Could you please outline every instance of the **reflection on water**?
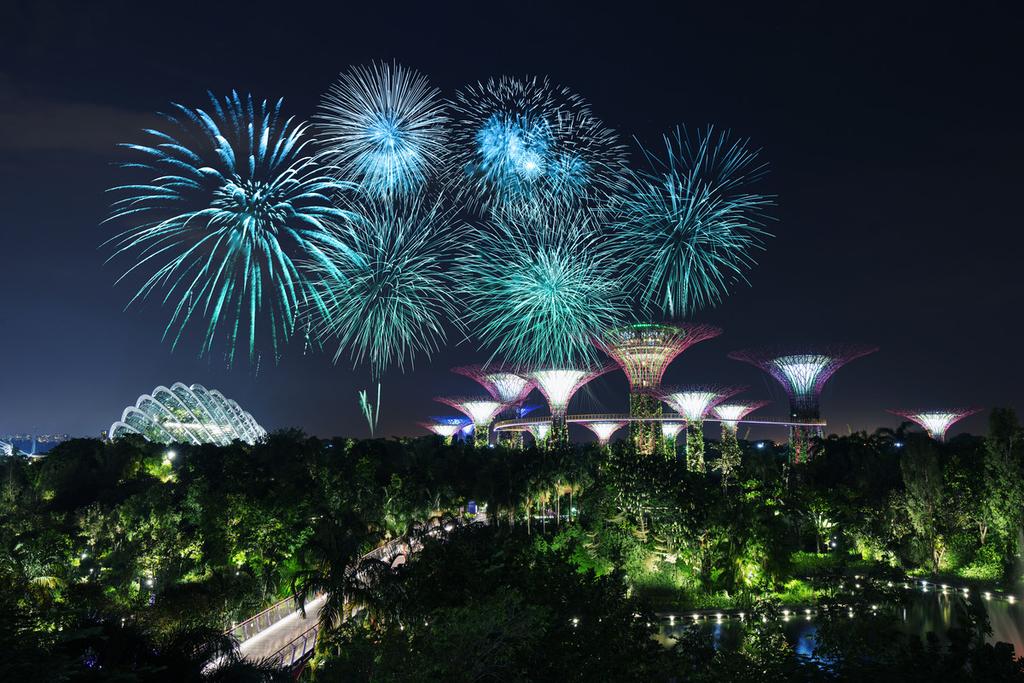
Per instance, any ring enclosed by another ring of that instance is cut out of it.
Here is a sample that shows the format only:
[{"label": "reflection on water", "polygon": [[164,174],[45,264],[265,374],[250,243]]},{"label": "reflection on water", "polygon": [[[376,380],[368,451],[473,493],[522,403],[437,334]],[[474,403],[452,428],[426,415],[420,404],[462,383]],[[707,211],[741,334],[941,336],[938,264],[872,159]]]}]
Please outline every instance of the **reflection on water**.
[{"label": "reflection on water", "polygon": [[[1011,602],[1002,598],[986,599],[983,594],[966,597],[954,591],[931,590],[924,592],[918,589],[913,591],[906,605],[897,607],[897,628],[905,633],[922,637],[932,631],[941,637],[953,623],[955,603],[968,600],[975,604],[980,601],[989,617],[992,633],[986,639],[989,643],[1004,642],[1012,644],[1018,657],[1024,656],[1024,607],[1020,601]],[[794,614],[783,619],[783,630],[788,641],[800,655],[812,656],[815,645],[816,627],[812,618]],[[717,619],[712,615],[699,622],[701,629],[709,632],[715,649],[733,649],[739,647],[744,623],[737,618]],[[663,638],[675,638],[695,622],[692,618],[677,617],[662,624],[659,636]]]}]

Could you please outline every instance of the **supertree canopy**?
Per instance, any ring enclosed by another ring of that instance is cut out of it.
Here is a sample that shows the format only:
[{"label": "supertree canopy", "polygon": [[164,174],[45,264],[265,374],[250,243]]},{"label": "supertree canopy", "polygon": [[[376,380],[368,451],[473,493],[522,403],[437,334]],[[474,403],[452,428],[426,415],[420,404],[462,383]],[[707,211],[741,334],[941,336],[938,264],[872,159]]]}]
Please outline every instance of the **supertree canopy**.
[{"label": "supertree canopy", "polygon": [[437,435],[443,437],[449,444],[453,436],[461,430],[463,424],[444,422],[421,422],[420,425]]},{"label": "supertree canopy", "polygon": [[678,414],[686,419],[688,423],[702,422],[710,409],[720,402],[737,393],[743,391],[743,387],[727,387],[715,385],[695,385],[693,386],[666,388],[661,395],[663,400],[669,404]]},{"label": "supertree canopy", "polygon": [[552,86],[547,79],[503,77],[472,85],[457,93],[451,105],[454,120],[451,147],[453,169],[460,193],[470,204],[486,210],[509,203],[598,201],[616,190],[625,168],[625,148],[618,143],[616,135],[592,115],[589,105],[583,99],[564,88]]},{"label": "supertree canopy", "polygon": [[955,408],[951,409],[927,410],[889,410],[888,412],[912,421],[924,428],[930,437],[938,441],[944,441],[946,432],[952,425],[964,418],[979,412],[981,408]]},{"label": "supertree canopy", "polygon": [[543,444],[546,440],[551,430],[551,423],[544,423],[540,424],[534,424],[526,427],[533,437],[536,444]]},{"label": "supertree canopy", "polygon": [[334,243],[324,249],[326,263],[312,262],[309,269],[319,276],[315,284],[320,315],[315,330],[321,340],[336,342],[335,363],[347,351],[355,363],[369,361],[373,374],[378,377],[386,367],[396,364],[402,368],[419,354],[429,357],[446,339],[445,324],[458,317],[447,261],[457,238],[451,224],[451,212],[435,203],[425,203],[419,199],[385,201],[364,197],[360,204],[352,204],[354,217],[333,231]]},{"label": "supertree canopy", "polygon": [[630,383],[631,391],[655,390],[659,388],[666,368],[679,355],[694,344],[716,337],[722,333],[721,329],[713,326],[694,323],[659,324],[655,323],[637,323],[611,329],[596,339],[597,346],[616,361],[625,373]]},{"label": "supertree canopy", "polygon": [[842,366],[855,359],[874,352],[878,347],[854,344],[834,344],[807,348],[791,348],[775,347],[737,351],[728,354],[729,358],[749,363],[768,373],[782,385],[790,398],[791,408],[791,417],[800,420],[815,420],[820,417],[819,400],[820,394],[829,378]]},{"label": "supertree canopy", "polygon": [[530,379],[546,398],[552,417],[564,417],[570,400],[580,388],[592,380],[610,371],[613,367],[605,365],[586,369],[561,369],[557,368],[529,371],[523,375]]},{"label": "supertree canopy", "polygon": [[643,150],[650,170],[629,173],[626,191],[614,231],[616,250],[628,265],[644,304],[654,306],[670,317],[685,316],[696,310],[718,304],[735,281],[745,281],[745,271],[755,263],[751,252],[761,248],[768,234],[763,229],[773,198],[750,189],[751,184],[765,174],[766,165],[758,161],[759,151],[750,149],[746,140],[732,140],[727,132],[717,132],[710,128],[693,136],[679,128],[664,137],[665,157]]},{"label": "supertree canopy", "polygon": [[120,420],[113,423],[108,432],[111,440],[129,434],[140,434],[147,440],[159,443],[213,444],[229,446],[234,440],[252,444],[266,435],[266,431],[233,400],[226,398],[218,390],[209,390],[198,384],[187,386],[177,381],[169,387],[159,385],[151,393],[140,395],[135,404],[124,409]]},{"label": "supertree canopy", "polygon": [[483,365],[472,365],[452,368],[453,372],[463,375],[479,383],[494,398],[509,406],[516,406],[522,403],[534,387],[533,382],[517,373],[499,366],[495,367]]},{"label": "supertree canopy", "polygon": [[301,309],[318,305],[316,294],[298,263],[304,260],[331,267],[322,250],[335,244],[329,228],[350,215],[334,205],[333,197],[350,186],[329,176],[314,159],[306,138],[306,126],[282,115],[282,100],[272,104],[234,93],[221,100],[211,95],[209,110],[174,104],[163,129],[147,129],[147,143],[123,145],[138,157],[122,167],[141,173],[143,179],[111,189],[121,197],[114,201],[109,220],[131,224],[111,241],[115,246],[114,257],[132,253],[134,262],[118,281],[138,270],[152,273],[130,301],[140,301],[159,291],[162,302],[175,307],[164,333],[176,347],[189,322],[205,328],[201,354],[209,354],[218,336],[223,336],[229,365],[240,343],[254,363],[267,335],[275,359],[282,344],[293,334]]},{"label": "supertree canopy", "polygon": [[768,404],[768,401],[760,400],[754,401],[721,403],[713,407],[713,412],[720,421],[723,429],[736,430],[739,421],[756,410]]},{"label": "supertree canopy", "polygon": [[579,423],[594,433],[598,440],[598,443],[602,446],[607,446],[613,434],[628,423],[624,421],[613,420],[603,421],[587,421]]},{"label": "supertree canopy", "polygon": [[430,86],[425,76],[396,64],[374,63],[368,66],[356,66],[341,74],[325,95],[314,121],[323,147],[322,155],[337,168],[342,178],[357,182],[369,193],[385,195],[417,192],[430,178],[443,173],[446,153],[446,114],[439,90]]},{"label": "supertree canopy", "polygon": [[619,326],[633,313],[614,262],[594,224],[594,215],[582,209],[552,210],[537,211],[500,211],[487,224],[470,228],[470,237],[455,269],[469,330],[483,344],[515,367],[562,366],[594,361],[597,354],[591,340],[611,327]]},{"label": "supertree canopy", "polygon": [[489,439],[489,433],[490,425],[494,418],[505,406],[500,402],[488,398],[466,397],[436,397],[436,401],[447,404],[469,417],[474,427],[474,443],[478,446],[487,446]]}]

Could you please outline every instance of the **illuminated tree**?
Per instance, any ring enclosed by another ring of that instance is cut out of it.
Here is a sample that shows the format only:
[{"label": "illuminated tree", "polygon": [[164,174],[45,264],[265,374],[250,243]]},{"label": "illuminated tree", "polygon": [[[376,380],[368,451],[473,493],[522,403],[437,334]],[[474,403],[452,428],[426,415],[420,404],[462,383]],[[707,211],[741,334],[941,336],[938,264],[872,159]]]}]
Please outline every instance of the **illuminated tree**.
[{"label": "illuminated tree", "polygon": [[661,396],[678,414],[686,419],[686,457],[687,467],[690,471],[705,472],[703,422],[708,412],[714,405],[743,390],[743,387],[728,387],[713,385],[695,385],[664,390]]},{"label": "illuminated tree", "polygon": [[533,437],[536,445],[541,446],[545,444],[550,433],[551,429],[551,422],[531,425],[527,428]]},{"label": "illuminated tree", "polygon": [[739,421],[750,413],[766,405],[768,401],[751,401],[747,402],[736,402],[717,404],[713,409],[715,416],[720,420],[721,430],[721,436],[719,445],[720,453],[720,458],[713,467],[721,472],[723,488],[727,488],[732,475],[739,469],[742,459],[742,453],[737,436],[737,426]]},{"label": "illuminated tree", "polygon": [[953,409],[931,410],[888,410],[892,414],[900,416],[912,421],[924,428],[930,437],[940,442],[945,440],[945,435],[950,426],[970,415],[980,412],[981,408],[955,408]]},{"label": "illuminated tree", "polygon": [[[795,422],[818,422],[820,418],[820,394],[829,378],[841,367],[853,360],[877,351],[877,347],[854,344],[834,344],[825,346],[792,348],[774,347],[736,351],[728,354],[729,358],[746,362],[767,372],[783,386],[790,400],[790,418]],[[820,426],[806,427],[798,424],[790,427],[790,444],[793,460],[802,463],[808,456],[811,435],[820,435]]]},{"label": "illuminated tree", "polygon": [[583,386],[595,378],[610,371],[613,366],[596,366],[588,369],[550,368],[525,372],[524,376],[532,381],[547,400],[551,416],[551,433],[549,437],[555,444],[568,444],[568,432],[565,418],[568,405],[574,394]]},{"label": "illuminated tree", "polygon": [[578,423],[591,431],[596,435],[599,444],[603,447],[607,446],[615,432],[627,424],[627,421],[599,420],[601,421],[587,421]]},{"label": "illuminated tree", "polygon": [[490,425],[496,415],[505,407],[503,403],[488,398],[468,397],[435,397],[436,401],[447,404],[469,417],[474,427],[474,444],[479,447],[488,446]]},{"label": "illuminated tree", "polygon": [[633,420],[630,425],[632,441],[638,453],[649,455],[659,450],[664,443],[657,422],[649,420],[662,415],[662,405],[657,396],[665,370],[676,357],[695,344],[716,337],[722,333],[721,328],[694,323],[658,324],[652,323],[640,323],[610,329],[595,341],[596,346],[616,361],[628,378],[630,385],[630,416],[647,420]]}]

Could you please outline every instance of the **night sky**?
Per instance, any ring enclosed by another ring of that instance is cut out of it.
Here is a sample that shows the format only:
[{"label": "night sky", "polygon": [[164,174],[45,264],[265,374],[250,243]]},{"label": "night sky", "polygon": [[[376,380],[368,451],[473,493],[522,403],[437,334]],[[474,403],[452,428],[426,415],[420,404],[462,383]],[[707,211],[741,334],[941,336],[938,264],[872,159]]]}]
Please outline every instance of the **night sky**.
[{"label": "night sky", "polygon": [[[263,364],[258,374],[243,361],[229,371],[220,358],[197,359],[198,338],[187,339],[174,353],[160,339],[169,311],[155,304],[123,310],[134,290],[112,284],[120,272],[99,246],[115,229],[100,225],[108,210],[107,188],[119,182],[114,144],[140,140],[139,130],[172,101],[203,106],[207,90],[251,92],[262,98],[284,97],[288,111],[306,119],[339,71],[375,59],[394,60],[427,74],[446,94],[490,75],[546,75],[588,98],[596,114],[623,136],[654,145],[675,124],[724,126],[760,145],[772,169],[762,188],[779,196],[772,239],[744,285],[719,307],[696,318],[725,327],[724,336],[691,349],[670,368],[666,382],[749,383],[749,397],[772,398],[763,415],[786,413],[782,389],[755,368],[724,358],[731,349],[778,342],[855,341],[877,344],[882,350],[838,372],[822,399],[832,432],[897,424],[886,407],[1011,406],[1024,412],[1020,262],[1024,249],[1020,204],[1022,177],[1020,18],[963,4],[962,15],[927,7],[827,3],[757,9],[683,9],[684,2],[644,8],[637,2],[619,3],[613,13],[596,2],[561,10],[546,2],[474,3],[459,9],[446,3],[330,3],[330,10],[291,2],[269,5],[204,2],[194,12],[174,3],[67,3],[3,0],[0,21],[0,430],[98,435],[141,393],[178,380],[221,389],[270,429],[294,425],[316,435],[366,435],[355,392],[369,385],[368,372],[291,345],[278,365]],[[383,377],[382,433],[417,434],[416,420],[452,411],[430,400],[434,394],[483,391],[447,369],[485,356],[465,341],[402,375],[397,369]],[[626,381],[615,372],[579,396],[570,411],[626,410]],[[984,432],[985,414],[961,422],[967,431]]]}]

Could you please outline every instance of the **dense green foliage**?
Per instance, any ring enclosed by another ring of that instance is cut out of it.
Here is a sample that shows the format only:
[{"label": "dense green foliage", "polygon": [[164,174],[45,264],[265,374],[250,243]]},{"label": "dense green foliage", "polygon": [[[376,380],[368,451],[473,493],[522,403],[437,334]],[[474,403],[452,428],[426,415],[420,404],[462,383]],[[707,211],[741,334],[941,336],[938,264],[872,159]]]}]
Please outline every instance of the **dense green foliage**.
[{"label": "dense green foliage", "polygon": [[[896,637],[871,640],[889,632],[882,615],[821,625],[818,661],[801,658],[786,644],[774,619],[748,627],[739,648],[715,651],[700,632],[686,634],[671,648],[653,641],[656,608],[740,607],[757,613],[768,605],[859,600],[839,593],[834,578],[847,572],[946,575],[993,584],[1013,581],[1024,508],[1024,442],[1014,414],[995,410],[988,438],[963,436],[943,445],[901,430],[819,439],[809,463],[789,465],[784,450],[729,442],[727,467],[715,466],[724,446],[707,443],[708,473],[687,471],[684,461],[637,455],[629,448],[476,449],[431,438],[411,440],[324,441],[285,431],[255,446],[174,446],[174,452],[141,440],[67,442],[39,462],[12,457],[0,460],[0,645],[13,655],[2,664],[3,679],[126,680],[272,680],[274,672],[235,660],[222,628],[289,594],[328,593],[324,636],[308,674],[322,680],[810,680],[903,671],[908,681],[927,670],[957,673],[988,671],[988,681],[1019,675],[1010,653],[983,645],[978,615],[965,615],[949,646]],[[352,581],[359,557],[388,539],[407,535],[424,540],[425,548],[402,567],[371,566],[373,581]],[[487,523],[429,536],[430,520],[459,518],[470,500],[487,503]],[[205,665],[222,657],[228,666],[203,674]]]}]

